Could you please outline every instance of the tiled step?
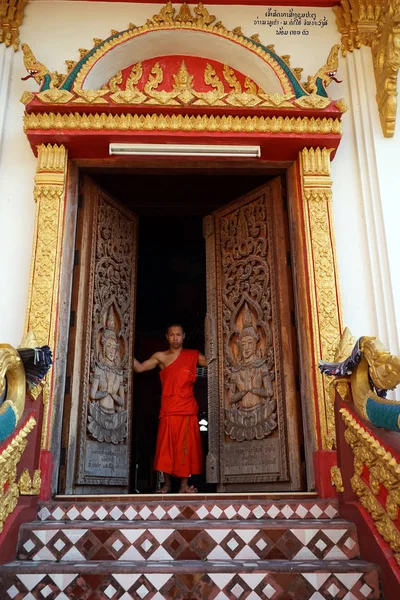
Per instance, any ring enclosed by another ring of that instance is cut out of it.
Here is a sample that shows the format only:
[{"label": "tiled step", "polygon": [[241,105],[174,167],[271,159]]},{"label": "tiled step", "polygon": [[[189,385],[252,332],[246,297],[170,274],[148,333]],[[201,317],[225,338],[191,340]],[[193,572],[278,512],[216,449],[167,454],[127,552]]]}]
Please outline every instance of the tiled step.
[{"label": "tiled step", "polygon": [[201,499],[196,495],[186,500],[182,500],[182,494],[175,497],[164,496],[155,501],[153,495],[146,499],[112,500],[95,501],[94,499],[77,498],[66,500],[54,500],[40,505],[38,515],[39,520],[46,521],[72,521],[76,520],[129,521],[199,520],[211,520],[226,519],[230,520],[265,519],[332,519],[338,517],[338,505],[336,500],[325,500],[300,497],[296,499],[279,500],[258,498],[242,499],[232,497],[228,500],[219,498],[209,499]]},{"label": "tiled step", "polygon": [[120,561],[225,560],[346,560],[358,557],[358,547],[355,525],[339,519],[329,521],[319,520],[245,520],[232,522],[228,520],[208,521],[137,521],[125,522],[75,521],[67,523],[53,522],[40,522],[24,524],[20,531],[17,558],[21,560],[46,561],[94,561],[115,560]]},{"label": "tiled step", "polygon": [[160,600],[164,599],[185,600],[308,600],[336,599],[381,600],[377,570],[375,566],[362,561],[210,561],[141,562],[65,563],[32,563],[16,561],[0,568],[0,587],[2,600],[69,600],[73,599],[120,600]]}]

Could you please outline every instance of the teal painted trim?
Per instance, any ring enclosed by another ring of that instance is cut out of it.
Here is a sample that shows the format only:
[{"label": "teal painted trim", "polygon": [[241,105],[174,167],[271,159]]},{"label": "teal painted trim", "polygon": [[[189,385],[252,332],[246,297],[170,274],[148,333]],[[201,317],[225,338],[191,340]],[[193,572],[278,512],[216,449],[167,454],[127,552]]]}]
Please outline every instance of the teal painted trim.
[{"label": "teal painted trim", "polygon": [[15,413],[11,406],[8,406],[5,412],[0,415],[0,443],[11,434],[14,430],[16,426],[17,422]]},{"label": "teal painted trim", "polygon": [[51,79],[51,78],[50,74],[47,73],[44,75],[44,79],[42,87],[41,86],[40,91],[44,91],[50,89]]},{"label": "teal painted trim", "polygon": [[[91,56],[107,42],[109,42],[116,38],[122,34],[129,31],[129,28],[111,36],[96,46],[91,50],[79,61],[77,63],[59,89],[64,89],[70,91],[79,72]],[[287,75],[294,90],[297,99],[307,95],[294,75],[291,70],[283,60],[276,54],[260,43],[243,36],[245,39],[254,44],[263,50],[273,58],[277,62]],[[49,89],[49,86],[41,88],[42,90]]]},{"label": "teal painted trim", "polygon": [[284,71],[288,77],[293,88],[297,99],[303,96],[307,96],[307,94],[302,88],[296,77],[286,63],[276,54],[260,43],[244,36],[243,37],[247,40],[262,49],[274,59]]},{"label": "teal painted trim", "polygon": [[322,80],[319,76],[316,80],[317,90],[317,95],[322,96],[328,98],[328,95],[323,85]]},{"label": "teal painted trim", "polygon": [[387,403],[379,402],[369,397],[366,404],[366,412],[369,419],[375,426],[385,428],[389,430],[400,432],[399,423],[400,407],[400,403]]},{"label": "teal painted trim", "polygon": [[87,53],[75,66],[64,82],[59,89],[64,89],[70,91],[79,72],[91,56],[107,42],[111,41],[129,30],[125,30],[114,34],[105,40],[104,40]]}]

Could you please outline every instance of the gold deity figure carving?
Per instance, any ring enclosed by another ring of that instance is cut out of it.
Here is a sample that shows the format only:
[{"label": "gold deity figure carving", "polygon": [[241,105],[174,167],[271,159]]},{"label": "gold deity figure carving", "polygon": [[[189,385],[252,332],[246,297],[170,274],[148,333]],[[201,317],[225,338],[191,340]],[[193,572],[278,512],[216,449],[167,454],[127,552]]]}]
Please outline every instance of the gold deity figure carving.
[{"label": "gold deity figure carving", "polygon": [[96,357],[94,370],[91,379],[89,410],[90,414],[89,419],[88,430],[94,438],[101,442],[111,442],[116,444],[122,441],[127,435],[127,413],[125,409],[125,395],[123,370],[119,367],[118,352],[119,348],[118,339],[114,327],[114,319],[111,309],[106,325],[100,338],[100,348]]},{"label": "gold deity figure carving", "polygon": [[192,90],[192,84],[194,76],[190,75],[188,71],[184,60],[182,62],[178,71],[177,74],[173,75],[174,86],[174,90],[178,91],[185,90]]}]

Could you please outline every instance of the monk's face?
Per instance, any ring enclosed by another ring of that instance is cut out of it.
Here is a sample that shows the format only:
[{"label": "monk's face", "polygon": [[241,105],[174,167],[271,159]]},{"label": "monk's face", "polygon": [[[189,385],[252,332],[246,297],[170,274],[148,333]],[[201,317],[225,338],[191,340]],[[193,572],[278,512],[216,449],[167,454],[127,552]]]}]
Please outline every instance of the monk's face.
[{"label": "monk's face", "polygon": [[177,326],[169,327],[166,337],[169,343],[170,347],[174,349],[178,349],[182,347],[185,335],[181,327]]}]

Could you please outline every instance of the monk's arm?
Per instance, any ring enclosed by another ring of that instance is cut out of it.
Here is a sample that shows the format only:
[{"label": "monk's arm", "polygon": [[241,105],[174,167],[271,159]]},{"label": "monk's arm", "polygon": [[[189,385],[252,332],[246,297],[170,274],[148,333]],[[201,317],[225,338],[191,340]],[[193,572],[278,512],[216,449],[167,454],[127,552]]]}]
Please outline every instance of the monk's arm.
[{"label": "monk's arm", "polygon": [[203,354],[199,353],[198,361],[198,365],[202,367],[207,367],[208,363],[206,358]]},{"label": "monk's arm", "polygon": [[146,360],[141,363],[135,358],[134,359],[134,372],[139,373],[151,370],[158,366],[160,362],[159,358],[158,357],[158,353],[154,353],[150,358]]}]

